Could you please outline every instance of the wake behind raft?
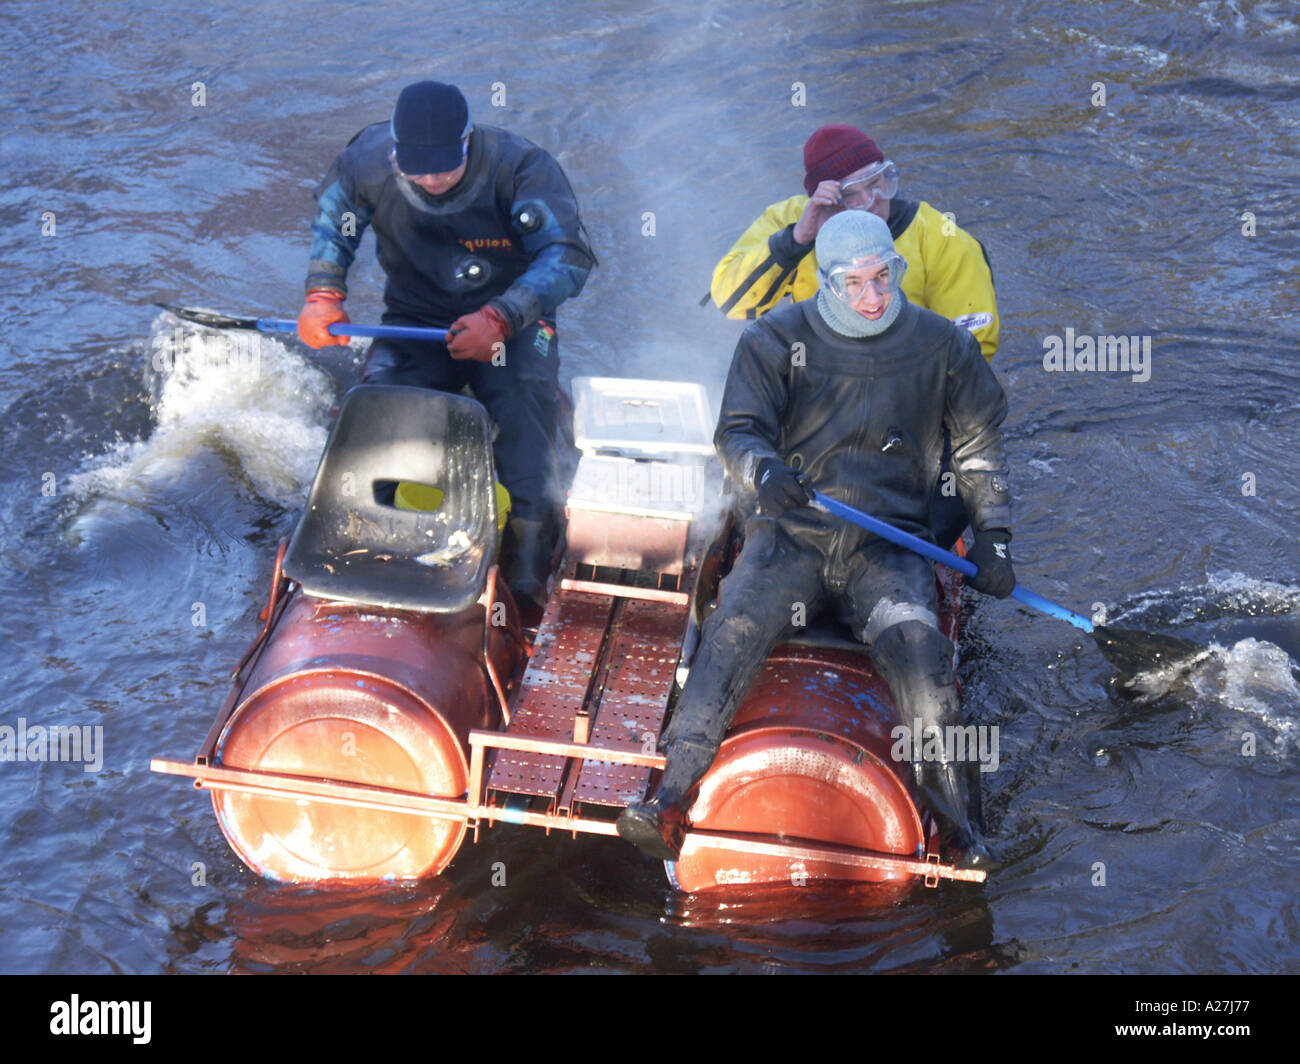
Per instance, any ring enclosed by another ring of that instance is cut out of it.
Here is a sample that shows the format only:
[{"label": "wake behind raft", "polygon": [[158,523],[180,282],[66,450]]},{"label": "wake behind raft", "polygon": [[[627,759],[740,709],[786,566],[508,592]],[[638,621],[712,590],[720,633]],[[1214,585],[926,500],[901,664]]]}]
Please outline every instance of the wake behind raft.
[{"label": "wake behind raft", "polygon": [[[646,796],[664,760],[655,747],[698,643],[700,626],[741,546],[713,452],[707,398],[698,384],[578,377],[574,437],[582,453],[568,496],[565,548],[532,643],[496,567],[497,505],[487,412],[470,398],[411,388],[360,386],[347,393],[318,469],[305,512],[290,540],[280,545],[258,634],[234,670],[234,685],[193,762],[154,759],[152,770],[190,777],[211,795],[222,832],[246,865],[269,879],[298,883],[373,883],[438,875],[465,841],[498,821],[614,837],[619,811]],[[665,867],[673,886],[690,893],[728,885],[848,880],[875,883],[884,897],[944,879],[983,882],[984,870],[956,868],[940,854],[938,826],[913,796],[910,766],[891,755],[895,717],[887,687],[847,628],[811,625],[775,648],[743,702],[696,799],[680,860]],[[942,631],[956,644],[962,577],[937,570]],[[380,501],[392,483],[440,489],[437,510],[406,509]]]}]

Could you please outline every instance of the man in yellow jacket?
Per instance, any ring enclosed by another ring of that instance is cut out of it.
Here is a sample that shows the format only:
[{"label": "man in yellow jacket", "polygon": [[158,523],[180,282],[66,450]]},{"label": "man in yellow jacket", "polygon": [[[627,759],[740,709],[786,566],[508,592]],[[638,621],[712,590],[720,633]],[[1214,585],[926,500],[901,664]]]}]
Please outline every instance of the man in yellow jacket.
[{"label": "man in yellow jacket", "polygon": [[867,209],[887,222],[897,251],[908,263],[902,287],[910,300],[973,332],[987,361],[997,350],[1000,327],[991,269],[982,244],[929,204],[897,198],[898,170],[869,136],[849,125],[827,125],[817,130],[804,145],[805,194],[771,205],[745,232],[714,269],[711,287],[712,300],[731,318],[753,320],[773,308],[788,294],[796,302],[812,297],[818,290],[818,267],[813,245],[823,222],[845,209]]},{"label": "man in yellow jacket", "polygon": [[[907,263],[901,287],[911,301],[938,314],[975,335],[985,360],[991,361],[997,349],[1000,327],[991,268],[982,244],[926,202],[898,198],[899,169],[864,132],[850,125],[828,125],[817,129],[804,145],[805,187],[807,193],[773,204],[751,225],[713,271],[711,297],[729,318],[754,320],[778,305],[788,294],[796,303],[818,294],[820,273],[813,244],[824,222],[844,210],[867,210],[886,222],[897,252]],[[931,536],[938,545],[949,549],[962,534],[969,518],[955,487],[948,442],[931,507]]]}]

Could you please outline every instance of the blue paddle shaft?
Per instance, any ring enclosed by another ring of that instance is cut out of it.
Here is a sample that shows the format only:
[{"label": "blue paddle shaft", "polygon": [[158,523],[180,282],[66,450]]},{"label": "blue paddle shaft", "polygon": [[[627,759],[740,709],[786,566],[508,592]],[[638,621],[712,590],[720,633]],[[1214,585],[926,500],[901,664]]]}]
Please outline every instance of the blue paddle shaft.
[{"label": "blue paddle shaft", "polygon": [[[969,561],[920,538],[817,492],[814,501],[817,506],[828,512],[881,537],[955,570],[968,577],[974,577],[978,572],[977,567]],[[1011,593],[1012,597],[1038,611],[1065,621],[1086,632],[1093,632],[1092,621],[1017,584]]]},{"label": "blue paddle shaft", "polygon": [[[337,336],[353,336],[379,338],[410,339],[442,342],[446,340],[448,330],[439,328],[336,323],[329,326],[329,334]],[[256,322],[257,329],[266,332],[297,333],[297,322],[289,319],[258,318]]]}]

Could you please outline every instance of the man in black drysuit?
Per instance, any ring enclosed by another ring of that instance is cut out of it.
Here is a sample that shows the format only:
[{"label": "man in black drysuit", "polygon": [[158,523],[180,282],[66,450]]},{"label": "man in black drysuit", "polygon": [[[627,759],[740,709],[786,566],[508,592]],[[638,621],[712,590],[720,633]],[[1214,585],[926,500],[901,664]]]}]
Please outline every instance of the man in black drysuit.
[{"label": "man in black drysuit", "polygon": [[466,100],[456,87],[426,80],[404,88],[390,121],[363,128],[339,155],[315,191],[319,205],[298,335],[312,348],[347,340],[329,335],[328,325],[345,321],[346,276],[367,225],[375,230],[378,259],[386,275],[384,324],[449,328],[447,343],[382,339],[373,342],[361,381],[458,391],[467,383],[500,429],[494,448],[499,478],[512,495],[512,566],[505,576],[515,596],[543,606],[549,558],[556,538],[558,377],[555,313],[560,303],[580,292],[594,263],[570,184],[555,159],[531,141],[496,128],[472,125]]},{"label": "man in black drysuit", "polygon": [[[908,301],[900,289],[904,267],[884,221],[866,211],[846,211],[828,220],[817,235],[818,296],[769,313],[746,329],[733,358],[714,441],[732,481],[756,489],[761,513],[748,521],[743,550],[720,589],[718,608],[705,623],[698,651],[663,739],[668,764],[655,796],[621,813],[618,833],[658,858],[676,860],[697,784],[713,761],[740,701],[777,640],[789,629],[794,603],[804,603],[809,616],[827,595],[888,682],[900,723],[910,728],[918,717],[926,730],[961,724],[951,644],[939,631],[933,563],[808,505],[815,489],[923,538],[931,539],[928,517],[948,429],[952,442],[952,467],[976,536],[970,559],[980,571],[970,584],[980,591],[1004,598],[1016,585],[1009,554],[1011,507],[1000,428],[1006,412],[1004,393],[971,333]],[[977,765],[929,760],[913,764],[921,801],[938,819],[945,842],[965,851],[974,865],[990,859],[981,841]]]}]

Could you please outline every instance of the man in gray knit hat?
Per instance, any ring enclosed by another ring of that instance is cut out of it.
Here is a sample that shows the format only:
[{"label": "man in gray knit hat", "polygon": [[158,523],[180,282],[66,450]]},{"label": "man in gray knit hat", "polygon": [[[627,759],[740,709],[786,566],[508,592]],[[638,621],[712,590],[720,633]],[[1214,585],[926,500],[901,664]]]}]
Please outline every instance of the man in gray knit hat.
[{"label": "man in gray knit hat", "polygon": [[[952,469],[976,535],[970,558],[980,571],[970,584],[978,591],[1004,598],[1016,586],[1009,553],[1011,506],[1000,429],[1007,409],[1003,391],[971,333],[908,301],[901,288],[905,268],[883,219],[864,211],[846,211],[827,220],[815,238],[820,287],[816,296],[771,312],[747,327],[733,356],[714,442],[732,481],[757,493],[758,512],[747,521],[744,548],[720,589],[718,607],[706,622],[688,678],[663,739],[668,765],[654,797],[625,809],[617,825],[621,836],[662,860],[676,860],[695,791],[717,752],[744,694],[774,645],[789,630],[793,603],[833,603],[889,685],[900,723],[943,728],[961,723],[951,644],[939,631],[933,563],[809,506],[815,489],[929,540],[929,505],[940,471],[946,427],[952,438]],[[931,760],[913,764],[919,797],[938,820],[946,843],[966,852],[975,865],[990,860],[980,838],[978,773],[973,765]]]},{"label": "man in gray knit hat", "polygon": [[329,333],[330,325],[346,323],[347,278],[367,227],[374,229],[376,254],[385,274],[385,325],[447,328],[447,342],[385,338],[371,344],[362,383],[429,388],[456,393],[468,384],[500,430],[493,447],[497,476],[511,493],[512,511],[502,556],[507,581],[519,606],[538,618],[544,609],[561,497],[556,439],[560,418],[556,315],[559,305],[580,293],[595,262],[569,181],[555,159],[539,146],[513,133],[472,122],[468,104],[458,87],[425,80],[403,88],[389,120],[366,127],[338,155],[316,190],[318,206],[298,332],[311,348],[348,342]]}]

